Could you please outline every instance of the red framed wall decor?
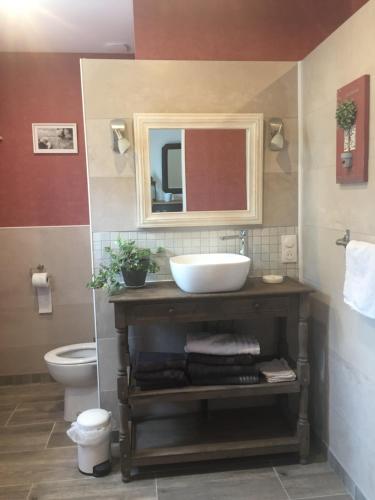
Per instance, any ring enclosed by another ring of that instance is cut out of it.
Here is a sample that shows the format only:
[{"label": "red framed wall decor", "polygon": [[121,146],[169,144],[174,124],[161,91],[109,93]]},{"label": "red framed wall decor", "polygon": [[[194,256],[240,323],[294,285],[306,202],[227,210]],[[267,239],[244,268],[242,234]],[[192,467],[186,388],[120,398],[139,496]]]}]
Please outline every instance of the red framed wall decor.
[{"label": "red framed wall decor", "polygon": [[344,86],[337,91],[337,102],[338,104],[344,101],[351,100],[355,102],[357,106],[357,112],[355,124],[355,137],[352,138],[350,150],[352,154],[352,166],[349,168],[344,167],[342,163],[341,154],[344,152],[345,134],[343,129],[337,127],[336,140],[336,183],[344,184],[357,183],[363,183],[368,181],[368,160],[369,138],[369,87],[370,75],[363,75],[363,76]]}]

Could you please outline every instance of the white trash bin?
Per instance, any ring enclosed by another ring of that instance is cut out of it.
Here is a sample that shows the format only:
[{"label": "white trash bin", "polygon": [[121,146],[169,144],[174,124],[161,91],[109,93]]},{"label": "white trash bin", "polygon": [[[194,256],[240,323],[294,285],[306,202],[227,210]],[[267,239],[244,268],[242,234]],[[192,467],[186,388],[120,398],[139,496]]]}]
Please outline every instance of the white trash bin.
[{"label": "white trash bin", "polygon": [[103,409],[91,409],[83,412],[78,416],[77,421],[72,423],[71,427],[67,431],[67,435],[77,444],[78,458],[78,468],[81,473],[98,477],[104,476],[110,472],[111,468],[110,450],[111,438],[111,413]]}]

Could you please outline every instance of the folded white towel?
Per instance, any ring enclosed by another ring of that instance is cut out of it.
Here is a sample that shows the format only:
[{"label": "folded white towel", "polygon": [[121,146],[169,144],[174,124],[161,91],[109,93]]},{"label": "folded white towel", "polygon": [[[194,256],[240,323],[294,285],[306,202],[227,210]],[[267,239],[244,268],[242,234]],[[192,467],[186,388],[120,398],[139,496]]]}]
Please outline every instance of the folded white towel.
[{"label": "folded white towel", "polygon": [[375,318],[375,245],[370,243],[362,242],[353,240],[349,242],[346,248],[346,269],[344,289],[344,300],[351,308],[364,315],[371,318]]},{"label": "folded white towel", "polygon": [[259,363],[256,366],[260,371],[266,378],[267,382],[273,383],[282,382],[293,381],[296,379],[296,375],[294,371],[290,368],[286,360],[282,358],[283,359],[274,359],[270,361]]},{"label": "folded white towel", "polygon": [[254,337],[249,335],[232,333],[224,334],[194,333],[187,334],[187,341],[185,347],[185,352],[190,353],[196,353],[216,355],[230,355],[247,354],[260,355],[260,348],[258,340]]}]

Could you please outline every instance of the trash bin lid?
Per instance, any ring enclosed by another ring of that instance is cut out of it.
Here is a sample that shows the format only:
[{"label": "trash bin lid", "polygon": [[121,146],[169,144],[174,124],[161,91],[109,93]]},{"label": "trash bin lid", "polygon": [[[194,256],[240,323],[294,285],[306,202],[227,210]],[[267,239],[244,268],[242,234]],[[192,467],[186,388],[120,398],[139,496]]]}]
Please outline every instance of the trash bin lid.
[{"label": "trash bin lid", "polygon": [[106,410],[97,408],[98,409],[93,409],[87,410],[81,413],[77,418],[77,424],[81,427],[86,430],[91,430],[99,428],[106,426],[109,422],[111,417],[111,413]]}]

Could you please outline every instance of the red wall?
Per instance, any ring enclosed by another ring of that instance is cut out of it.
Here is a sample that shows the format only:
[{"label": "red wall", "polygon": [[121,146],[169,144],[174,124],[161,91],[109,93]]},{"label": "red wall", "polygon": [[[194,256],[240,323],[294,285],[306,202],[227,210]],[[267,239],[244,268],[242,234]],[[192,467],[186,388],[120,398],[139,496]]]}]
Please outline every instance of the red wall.
[{"label": "red wall", "polygon": [[137,0],[133,0],[134,6],[136,59],[219,60],[276,60],[295,61],[303,58],[368,0]]},{"label": "red wall", "polygon": [[[82,108],[80,81],[79,54],[18,54],[2,53],[0,57],[0,135],[4,138],[0,145],[0,226],[76,225],[89,223]],[[76,122],[78,127],[78,145],[79,153],[74,155],[56,154],[41,155],[33,154],[32,133],[32,122]]]}]

